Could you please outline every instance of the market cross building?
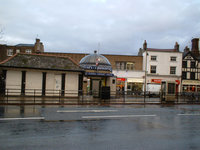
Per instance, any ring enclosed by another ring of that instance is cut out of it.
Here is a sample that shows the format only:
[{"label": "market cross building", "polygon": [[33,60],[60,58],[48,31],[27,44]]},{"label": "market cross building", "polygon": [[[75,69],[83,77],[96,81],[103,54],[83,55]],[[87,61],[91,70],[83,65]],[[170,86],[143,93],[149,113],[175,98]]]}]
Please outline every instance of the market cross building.
[{"label": "market cross building", "polygon": [[108,59],[102,55],[98,54],[97,55],[97,51],[94,51],[94,54],[91,54],[86,56],[81,59],[79,64],[81,68],[85,70],[85,72],[83,80],[83,91],[87,91],[85,92],[92,95],[95,97],[100,97],[104,99],[110,98],[110,95],[115,95],[116,89],[116,76],[115,78],[113,73],[112,75],[112,67]]}]

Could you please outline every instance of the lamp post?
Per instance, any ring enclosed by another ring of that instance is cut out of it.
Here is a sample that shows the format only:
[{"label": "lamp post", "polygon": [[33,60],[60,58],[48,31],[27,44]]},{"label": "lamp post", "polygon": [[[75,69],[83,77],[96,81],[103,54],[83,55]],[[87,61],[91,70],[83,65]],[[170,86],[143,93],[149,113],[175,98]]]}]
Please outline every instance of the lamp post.
[{"label": "lamp post", "polygon": [[146,53],[145,54],[145,73],[144,86],[144,104],[146,100],[146,88],[147,82],[146,84],[147,71],[147,58],[148,54],[146,49],[145,48]]}]

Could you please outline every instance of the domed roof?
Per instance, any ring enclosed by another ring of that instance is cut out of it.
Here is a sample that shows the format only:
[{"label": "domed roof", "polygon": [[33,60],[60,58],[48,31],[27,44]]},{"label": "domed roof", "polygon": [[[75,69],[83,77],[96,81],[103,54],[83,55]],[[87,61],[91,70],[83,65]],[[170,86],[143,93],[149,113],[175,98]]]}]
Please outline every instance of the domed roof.
[{"label": "domed roof", "polygon": [[96,51],[94,51],[94,54],[91,54],[86,56],[82,58],[79,64],[81,65],[79,66],[83,68],[84,69],[95,70],[99,69],[97,70],[107,70],[112,71],[112,68],[110,63],[108,59],[105,57],[101,55],[96,53]]}]

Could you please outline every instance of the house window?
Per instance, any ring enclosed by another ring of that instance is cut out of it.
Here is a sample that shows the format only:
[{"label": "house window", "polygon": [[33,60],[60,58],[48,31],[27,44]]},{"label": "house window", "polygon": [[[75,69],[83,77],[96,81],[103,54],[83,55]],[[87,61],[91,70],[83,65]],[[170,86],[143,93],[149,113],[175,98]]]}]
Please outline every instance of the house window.
[{"label": "house window", "polygon": [[187,61],[183,61],[182,64],[182,68],[187,68]]},{"label": "house window", "polygon": [[128,62],[126,64],[126,69],[129,70],[134,70],[134,63]]},{"label": "house window", "polygon": [[187,79],[187,72],[182,72],[182,79]]},{"label": "house window", "polygon": [[29,54],[33,53],[32,52],[32,50],[30,49],[26,49],[26,53]]},{"label": "house window", "polygon": [[175,94],[175,83],[168,83],[168,94]]},{"label": "house window", "polygon": [[170,67],[170,74],[176,74],[176,67]]},{"label": "house window", "polygon": [[191,72],[190,74],[190,78],[191,80],[195,80],[195,72]]},{"label": "house window", "polygon": [[192,61],[191,64],[191,68],[195,68],[195,62]]},{"label": "house window", "polygon": [[7,52],[7,56],[12,56],[13,54],[13,49],[8,49]]},{"label": "house window", "polygon": [[152,73],[156,73],[156,66],[151,66],[151,68],[150,72]]},{"label": "house window", "polygon": [[16,53],[20,53],[20,50],[18,49],[17,48]]},{"label": "house window", "polygon": [[158,60],[157,59],[157,56],[151,56],[151,60],[154,61]]},{"label": "house window", "polygon": [[116,69],[119,70],[134,70],[134,63],[132,62],[116,62]]},{"label": "house window", "polygon": [[125,66],[125,62],[116,62],[116,69],[119,70],[125,70],[126,64]]},{"label": "house window", "polygon": [[170,58],[171,61],[176,61],[176,57],[173,56],[171,57]]}]

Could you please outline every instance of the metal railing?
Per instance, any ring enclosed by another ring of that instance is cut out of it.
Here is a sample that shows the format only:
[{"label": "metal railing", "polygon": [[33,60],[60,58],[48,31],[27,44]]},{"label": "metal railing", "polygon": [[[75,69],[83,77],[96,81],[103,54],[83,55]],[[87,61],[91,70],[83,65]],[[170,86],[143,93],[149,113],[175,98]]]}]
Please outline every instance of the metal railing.
[{"label": "metal railing", "polygon": [[[64,90],[66,91],[58,90],[45,90],[45,96],[43,91],[40,89],[27,89],[26,88],[25,93],[21,93],[21,89],[6,89],[4,93],[0,93],[0,103],[3,104],[97,104],[101,103],[118,104],[125,104],[140,103],[144,104],[149,103],[156,104],[165,103],[166,101],[162,99],[163,93],[156,92],[146,92],[146,96],[144,96],[144,92],[134,91],[99,91],[90,91],[86,92],[81,90]],[[194,104],[200,103],[200,93],[198,92],[194,93],[188,92],[183,92],[179,93],[176,93],[175,97],[174,95],[173,103],[196,103]]]}]

